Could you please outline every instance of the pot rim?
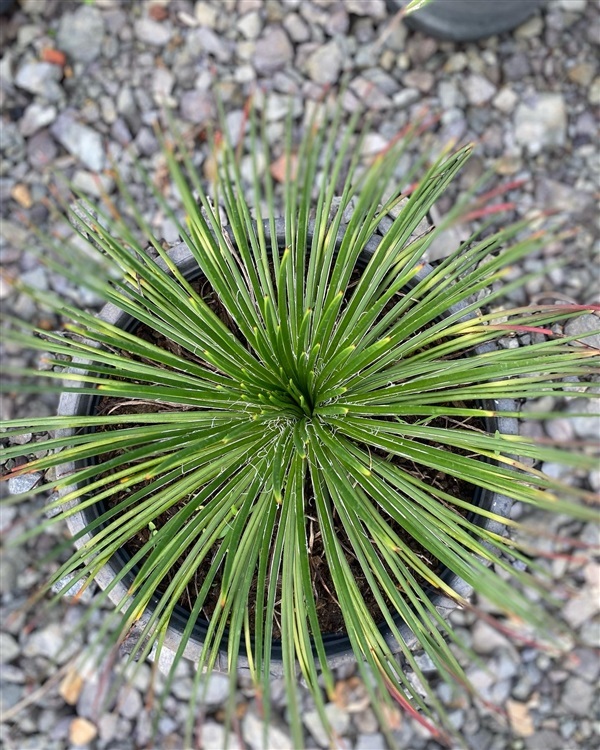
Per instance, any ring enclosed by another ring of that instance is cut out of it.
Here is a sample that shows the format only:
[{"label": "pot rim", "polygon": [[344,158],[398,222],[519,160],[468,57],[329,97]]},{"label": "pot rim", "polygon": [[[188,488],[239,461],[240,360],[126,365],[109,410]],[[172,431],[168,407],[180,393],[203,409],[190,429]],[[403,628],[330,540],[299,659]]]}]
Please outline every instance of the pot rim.
[{"label": "pot rim", "polygon": [[[185,623],[184,616],[179,615],[171,620],[158,660],[160,669],[167,672],[177,649]],[[57,414],[62,417],[87,414],[96,396],[68,392],[61,394]],[[329,667],[333,669],[356,660],[348,636],[332,637],[326,648]],[[499,516],[508,518],[513,502],[512,498],[480,488],[479,505]],[[185,243],[181,242],[171,248],[168,252],[170,258],[184,275],[199,266]],[[112,303],[107,303],[97,316],[112,325],[124,326],[133,318]],[[95,581],[103,589],[114,583],[115,572],[123,565],[113,558],[95,575]],[[452,599],[434,591],[429,598],[442,617],[446,618],[458,606]],[[470,598],[474,589],[457,575],[446,569],[445,580],[462,598]],[[67,520],[68,531],[73,535],[80,533],[89,521],[90,508],[73,514]],[[511,417],[497,417],[492,420],[495,429],[504,434],[518,434],[518,421]],[[198,662],[203,641],[193,632],[184,651],[184,657]],[[108,594],[115,607],[128,598],[127,587],[121,579]],[[502,523],[479,515],[475,523],[490,531],[501,534],[506,529]],[[398,629],[405,643],[412,649],[418,645],[417,639],[406,623],[399,620]],[[380,630],[393,653],[397,654],[402,649],[387,625]],[[383,238],[375,234],[367,243],[361,254],[363,259],[371,256]],[[509,398],[492,402],[495,409],[505,411],[516,411],[515,402]],[[61,478],[76,471],[76,462],[70,461],[58,467],[57,477]],[[285,244],[285,221],[279,218],[275,224],[278,245]],[[413,279],[412,286],[434,271],[431,265],[425,263]],[[214,669],[228,671],[227,654],[220,649]],[[272,656],[271,675],[277,677],[283,675],[283,661]],[[143,628],[150,618],[151,604],[137,622]],[[78,549],[91,539],[92,534],[88,533],[73,542]],[[245,654],[239,653],[238,669],[248,669],[249,665]],[[475,347],[478,354],[495,349],[492,342]],[[73,435],[76,430],[69,428],[56,431],[57,438]],[[76,489],[76,485],[70,485],[59,492],[63,496]],[[466,302],[448,308],[451,313],[466,307]],[[270,237],[270,222],[264,222],[266,238]],[[313,227],[311,223],[306,240],[312,239]],[[77,499],[64,507],[72,508],[79,504]],[[166,269],[164,262],[157,258],[156,263]],[[343,226],[338,234],[338,243],[343,235]],[[78,359],[77,364],[86,364],[86,359]],[[471,312],[464,319],[476,316]],[[183,622],[178,628],[178,620]]]}]

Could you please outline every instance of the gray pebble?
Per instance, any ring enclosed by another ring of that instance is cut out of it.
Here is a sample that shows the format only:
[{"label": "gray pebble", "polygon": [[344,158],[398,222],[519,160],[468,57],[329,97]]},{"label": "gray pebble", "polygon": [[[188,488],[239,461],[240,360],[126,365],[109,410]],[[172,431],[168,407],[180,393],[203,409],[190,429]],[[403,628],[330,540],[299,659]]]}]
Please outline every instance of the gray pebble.
[{"label": "gray pebble", "polygon": [[573,416],[571,421],[576,435],[580,438],[587,439],[597,439],[600,434],[600,399],[596,398],[586,399],[582,398],[578,398],[568,403],[568,412],[574,414],[580,414],[583,416]]},{"label": "gray pebble", "polygon": [[139,692],[127,684],[120,692],[117,702],[118,711],[120,715],[128,719],[135,719],[142,710],[143,703]]},{"label": "gray pebble", "polygon": [[56,157],[58,150],[56,143],[47,130],[41,130],[28,139],[27,146],[27,158],[29,163],[34,170],[42,171],[53,162]]},{"label": "gray pebble", "polygon": [[[205,721],[202,725],[201,732],[202,750],[242,750],[239,740],[235,733],[230,731],[226,740],[226,734],[225,727],[213,721]],[[260,748],[260,745],[253,745],[252,747]]]},{"label": "gray pebble", "polygon": [[59,664],[63,664],[78,650],[78,644],[76,640],[71,638],[65,640],[65,633],[62,625],[56,623],[52,623],[44,628],[34,631],[25,642],[23,648],[23,654],[29,657],[42,656]]},{"label": "gray pebble", "polygon": [[575,675],[567,680],[564,686],[562,695],[561,706],[567,713],[583,717],[588,715],[594,696],[594,687],[588,682]]},{"label": "gray pebble", "polygon": [[180,98],[180,109],[182,118],[187,121],[197,124],[202,124],[214,118],[215,114],[215,108],[213,96],[209,91],[194,90],[184,92]]},{"label": "gray pebble", "polygon": [[527,675],[523,675],[515,684],[512,689],[511,696],[516,700],[522,702],[528,700],[537,684]]},{"label": "gray pebble", "polygon": [[11,435],[10,442],[13,445],[24,445],[30,443],[33,437],[33,433],[24,433],[12,436]]},{"label": "gray pebble", "polygon": [[497,630],[482,620],[477,620],[474,625],[472,631],[472,644],[475,651],[480,654],[490,654],[497,650],[504,649],[504,650],[512,648],[508,639]]},{"label": "gray pebble", "polygon": [[574,438],[574,430],[571,420],[564,418],[556,418],[545,422],[544,426],[547,433],[552,439],[562,442],[567,442]]},{"label": "gray pebble", "polygon": [[111,135],[114,140],[122,146],[127,146],[132,140],[132,135],[124,119],[119,117],[113,124],[111,128]]},{"label": "gray pebble", "polygon": [[571,596],[562,609],[562,615],[565,621],[574,629],[578,629],[594,616],[600,609],[600,603],[598,600],[598,590],[585,588],[577,594]]},{"label": "gray pebble", "polygon": [[[98,682],[96,678],[84,680],[83,684],[76,703],[77,714],[81,717],[96,721],[99,706],[101,706]],[[117,718],[117,714],[115,710],[115,721]]]},{"label": "gray pebble", "polygon": [[426,70],[416,69],[417,70],[412,70],[406,73],[403,78],[403,83],[410,88],[415,88],[424,93],[428,93],[433,87],[435,80],[433,74]]},{"label": "gray pebble", "polygon": [[94,60],[100,55],[104,33],[104,22],[102,14],[97,7],[90,5],[82,5],[73,13],[66,13],[61,17],[57,34],[57,43],[59,48],[75,61],[79,62],[88,63]]},{"label": "gray pebble", "polygon": [[116,713],[111,712],[103,714],[97,722],[98,732],[98,738],[103,744],[110,743],[117,735],[118,717]]},{"label": "gray pebble", "polygon": [[519,99],[518,96],[512,88],[506,86],[500,90],[493,100],[493,105],[504,114],[510,114],[514,109]]},{"label": "gray pebble", "polygon": [[438,96],[443,109],[447,110],[464,104],[464,97],[453,79],[439,81],[438,90]]},{"label": "gray pebble", "polygon": [[339,76],[343,62],[343,55],[339,46],[334,39],[328,43],[317,48],[309,57],[306,62],[306,69],[310,79],[319,84],[331,84],[336,82]]},{"label": "gray pebble", "polygon": [[169,100],[175,81],[175,77],[172,72],[165,68],[157,68],[154,72],[152,85],[154,100],[158,105],[165,103]]},{"label": "gray pebble", "polygon": [[577,660],[576,665],[571,669],[577,677],[581,677],[594,685],[600,676],[600,657],[598,653],[592,649],[587,648],[579,648],[574,650],[574,655]]},{"label": "gray pebble", "polygon": [[527,738],[525,747],[529,750],[565,750],[564,741],[561,735],[553,731],[544,729],[536,732],[531,736]]},{"label": "gray pebble", "polygon": [[[255,750],[264,746],[264,721],[258,718],[252,709],[246,712],[242,722],[242,732],[244,740]],[[271,750],[290,750],[292,743],[290,736],[287,732],[271,723],[268,729],[266,746]]]},{"label": "gray pebble", "polygon": [[59,66],[45,62],[33,62],[27,63],[20,67],[15,77],[15,85],[33,94],[37,94],[48,101],[55,102],[60,100],[63,94],[62,90],[58,82],[62,77],[62,71]]},{"label": "gray pebble", "polygon": [[417,102],[422,97],[418,90],[410,88],[405,88],[393,95],[393,105],[399,109],[404,109]]},{"label": "gray pebble", "polygon": [[178,727],[178,723],[172,718],[168,714],[163,714],[158,721],[158,730],[160,734],[164,736],[170,734],[175,731]]},{"label": "gray pebble", "polygon": [[269,26],[265,30],[262,36],[257,40],[254,58],[254,66],[259,74],[269,75],[282,68],[293,60],[293,55],[294,51],[289,39],[284,29],[279,26]]},{"label": "gray pebble", "polygon": [[206,705],[210,708],[214,708],[223,705],[230,695],[231,687],[230,679],[228,675],[216,672],[212,672],[207,678],[207,682],[205,698]]},{"label": "gray pebble", "polygon": [[187,46],[193,56],[208,54],[215,58],[219,63],[227,64],[231,59],[232,55],[232,49],[229,42],[221,35],[208,28],[197,28],[188,36]]},{"label": "gray pebble", "polygon": [[580,629],[579,634],[582,645],[592,648],[600,649],[600,622],[597,616],[595,618],[583,624]]},{"label": "gray pebble", "polygon": [[117,97],[117,111],[119,115],[121,115],[132,130],[137,130],[140,122],[138,107],[131,88],[128,84],[121,88]]},{"label": "gray pebble", "polygon": [[475,106],[481,106],[487,103],[493,98],[496,93],[496,87],[486,77],[479,75],[470,75],[465,80],[463,84],[469,103]]},{"label": "gray pebble", "polygon": [[0,716],[19,702],[23,696],[23,687],[17,684],[11,683],[0,683]]},{"label": "gray pebble", "polygon": [[19,645],[13,636],[5,632],[0,632],[0,664],[7,664],[15,659],[20,653],[20,649]]},{"label": "gray pebble", "polygon": [[503,62],[504,75],[506,80],[518,82],[529,76],[531,69],[529,58],[527,54],[519,52],[510,57]]},{"label": "gray pebble", "polygon": [[103,169],[105,162],[105,154],[100,134],[91,128],[76,121],[71,112],[64,112],[59,116],[50,129],[53,136],[68,152],[79,159],[87,168],[97,172]]},{"label": "gray pebble", "polygon": [[571,473],[569,467],[563,464],[555,462],[544,462],[542,466],[542,470],[546,475],[555,479],[561,479],[565,477]]},{"label": "gray pebble", "polygon": [[600,317],[590,313],[584,314],[573,319],[568,322],[565,327],[565,334],[568,336],[579,336],[581,341],[589,346],[600,350]]},{"label": "gray pebble", "polygon": [[344,5],[340,4],[338,6],[334,5],[328,15],[325,25],[326,33],[332,36],[339,35],[346,35],[348,32],[350,24],[350,20],[346,9]]},{"label": "gray pebble", "polygon": [[379,728],[378,720],[372,708],[368,707],[366,709],[353,715],[353,722],[359,733],[370,735],[376,733]]},{"label": "gray pebble", "polygon": [[15,495],[28,492],[34,488],[38,484],[42,477],[42,473],[32,473],[10,478],[7,484],[9,493]]},{"label": "gray pebble", "polygon": [[297,43],[307,42],[310,38],[310,30],[301,16],[296,13],[288,13],[283,20],[283,25],[292,40]]},{"label": "gray pebble", "polygon": [[136,20],[134,24],[134,32],[137,39],[142,43],[154,46],[161,47],[167,44],[170,40],[173,32],[171,25],[167,22],[161,23],[150,18],[142,18]]},{"label": "gray pebble", "polygon": [[87,586],[84,590],[85,581],[80,579],[71,585],[75,577],[75,573],[71,573],[58,581],[51,587],[54,593],[64,592],[62,596],[66,601],[75,599],[76,598],[84,603],[88,603],[92,601],[93,595],[93,586]]},{"label": "gray pebble", "polygon": [[[328,747],[330,743],[328,735],[317,711],[313,710],[304,713],[303,720],[305,725],[317,743],[321,747]],[[333,731],[340,735],[344,735],[348,730],[350,722],[349,714],[341,709],[336,705],[332,703],[328,703],[325,707],[325,712],[330,723]]]},{"label": "gray pebble", "polygon": [[19,124],[19,129],[23,136],[29,137],[42,128],[52,123],[56,119],[57,113],[56,107],[51,105],[45,106],[34,102],[26,108],[24,115]]},{"label": "gray pebble", "polygon": [[73,185],[83,192],[94,197],[99,198],[104,194],[111,193],[114,189],[115,184],[114,180],[111,176],[103,174],[98,175],[84,170],[77,170],[73,177]]},{"label": "gray pebble", "polygon": [[193,682],[192,677],[186,676],[184,677],[179,677],[173,682],[172,691],[173,695],[180,701],[186,701],[190,699],[193,691]]},{"label": "gray pebble", "polygon": [[48,291],[48,278],[45,269],[41,267],[38,267],[21,275],[21,281],[26,285],[38,291]]},{"label": "gray pebble", "polygon": [[[21,161],[25,150],[25,142],[16,124],[3,121],[0,130],[0,150],[6,159],[5,168],[8,169],[8,160],[16,162]],[[4,173],[4,168],[1,172]]]},{"label": "gray pebble", "polygon": [[381,91],[378,87],[374,86],[373,82],[363,76],[359,76],[350,83],[350,88],[355,95],[361,100],[366,107],[376,111],[382,111],[392,108],[392,100]]},{"label": "gray pebble", "polygon": [[386,4],[384,0],[370,0],[366,3],[365,0],[346,0],[345,5],[347,12],[351,13],[358,16],[364,16],[380,20],[385,18],[387,14]]},{"label": "gray pebble", "polygon": [[356,741],[355,750],[386,750],[387,745],[383,736],[384,735],[372,733],[374,734],[359,734]]}]

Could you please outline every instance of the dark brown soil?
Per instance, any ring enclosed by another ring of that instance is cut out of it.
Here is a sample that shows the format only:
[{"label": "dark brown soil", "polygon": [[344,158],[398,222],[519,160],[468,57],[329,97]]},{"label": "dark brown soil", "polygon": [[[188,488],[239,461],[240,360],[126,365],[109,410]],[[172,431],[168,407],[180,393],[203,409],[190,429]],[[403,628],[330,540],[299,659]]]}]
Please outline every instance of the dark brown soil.
[{"label": "dark brown soil", "polygon": [[[322,633],[338,634],[345,632],[345,626],[327,562],[310,481],[307,479],[305,496],[306,536],[309,553],[313,588],[319,622]],[[417,476],[427,484],[441,489],[457,497],[470,498],[473,494],[473,487],[445,474],[393,457],[388,456],[377,451],[380,455]],[[337,536],[366,605],[377,622],[383,619],[370,586],[353,551],[349,540],[340,522],[337,532]],[[172,411],[174,407],[105,397],[99,403],[97,413],[101,415],[111,413],[145,413],[159,409]],[[184,609],[191,611],[219,544],[215,544],[214,548],[205,558],[187,587],[179,602]],[[394,521],[390,518],[386,518],[390,526],[433,571],[440,572],[441,564]],[[200,361],[180,347],[143,325],[134,330],[137,335],[186,359]],[[206,282],[197,282],[195,286],[212,308],[237,336],[242,337],[225,310]],[[202,614],[208,620],[217,606],[220,590],[221,572],[219,570],[212,588],[204,603]],[[150,529],[144,529],[127,541],[123,549],[133,555],[150,540]],[[154,520],[156,528],[160,528],[185,504],[185,500]],[[255,605],[254,598],[256,589],[253,584],[248,602],[250,621],[253,622]],[[429,423],[435,427],[452,427],[452,421],[446,418],[437,418]],[[461,422],[462,427],[469,426],[476,430],[483,429],[483,425],[473,420]],[[124,493],[116,493],[111,499],[109,506],[113,507],[124,499]],[[278,638],[280,633],[278,608],[274,620],[274,638]],[[167,577],[162,583],[160,588],[166,588],[171,578]],[[101,457],[107,459],[117,454],[111,453]],[[458,513],[461,509],[453,508]]]}]

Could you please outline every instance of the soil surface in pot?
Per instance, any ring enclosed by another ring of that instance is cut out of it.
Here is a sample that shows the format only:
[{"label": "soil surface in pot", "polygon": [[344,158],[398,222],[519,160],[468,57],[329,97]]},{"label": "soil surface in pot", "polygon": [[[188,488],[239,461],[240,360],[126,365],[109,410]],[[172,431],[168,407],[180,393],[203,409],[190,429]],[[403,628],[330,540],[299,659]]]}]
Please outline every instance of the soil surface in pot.
[{"label": "soil surface in pot", "polygon": [[[345,632],[345,625],[327,562],[310,481],[307,480],[305,493],[306,523],[306,536],[309,552],[312,583],[321,633],[326,634],[340,634]],[[451,476],[399,458],[389,456],[376,450],[380,455],[416,476],[427,484],[455,496],[467,499],[473,497],[475,487]],[[365,603],[375,620],[379,622],[383,620],[380,609],[341,523],[339,523],[337,535]],[[102,397],[95,412],[99,415],[148,413],[158,410],[174,411],[174,406],[107,397]],[[210,563],[219,547],[219,541],[199,566],[178,602],[188,613],[195,604],[199,592],[210,568]],[[196,357],[148,326],[140,324],[132,330],[138,336],[185,359],[201,362]],[[443,570],[441,563],[419,544],[398,524],[382,512],[382,516],[405,543],[437,574]],[[192,285],[235,335],[243,341],[243,337],[206,281],[198,281]],[[458,422],[446,417],[438,417],[428,423],[436,427],[453,427],[459,423],[461,427],[484,431],[483,421],[472,418]],[[203,605],[202,615],[209,620],[219,601],[221,575],[220,570]],[[145,528],[129,539],[123,549],[130,555],[135,554],[151,539],[152,530]],[[154,522],[157,530],[186,504],[182,500],[157,517]],[[248,599],[250,623],[254,618],[256,588],[254,583]],[[114,507],[125,499],[125,492],[117,492],[110,499],[109,506]],[[279,614],[275,611],[273,638],[280,639]],[[166,589],[172,577],[167,576],[159,586],[159,590]],[[117,454],[113,452],[102,456],[102,460],[109,459]],[[462,513],[461,509],[448,505],[457,513]],[[416,577],[420,584],[427,588],[425,581]],[[452,449],[457,454],[466,455],[464,451]]]}]

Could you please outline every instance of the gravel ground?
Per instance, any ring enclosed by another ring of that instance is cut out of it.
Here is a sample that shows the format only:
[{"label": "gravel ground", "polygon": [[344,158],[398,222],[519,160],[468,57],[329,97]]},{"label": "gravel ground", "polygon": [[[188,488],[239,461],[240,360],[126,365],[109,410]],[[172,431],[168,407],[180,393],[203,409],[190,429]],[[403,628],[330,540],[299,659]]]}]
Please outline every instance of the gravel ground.
[{"label": "gravel ground", "polygon": [[[39,266],[31,250],[39,241],[25,228],[27,221],[64,236],[65,228],[47,208],[53,169],[67,174],[86,194],[99,194],[93,172],[107,168],[111,157],[124,169],[133,194],[159,236],[174,243],[177,232],[130,170],[126,148],[132,145],[153,177],[165,167],[152,128],[166,102],[183,125],[200,131],[214,119],[213,85],[218,80],[233,133],[240,120],[244,101],[257,84],[273,93],[268,114],[272,141],[280,139],[288,94],[292,94],[300,117],[327,86],[347,73],[350,83],[344,104],[350,113],[361,101],[374,115],[368,147],[375,151],[425,107],[442,115],[430,141],[444,144],[452,136],[480,144],[458,187],[467,188],[488,168],[500,179],[527,181],[507,198],[516,202],[515,216],[527,216],[537,208],[557,210],[578,230],[572,238],[529,259],[515,273],[543,269],[549,258],[566,262],[529,283],[516,302],[546,298],[598,301],[597,252],[598,142],[600,6],[597,0],[554,0],[513,33],[467,46],[440,42],[391,23],[383,0],[179,0],[150,2],[21,0],[19,10],[1,25],[0,100],[2,107],[0,186],[1,203],[0,296],[4,310],[51,327],[55,321],[12,287],[9,278],[20,277],[40,290],[55,290],[94,310],[100,301]],[[555,658],[509,641],[466,613],[455,613],[456,626],[483,660],[466,671],[486,698],[503,706],[507,716],[500,718],[440,683],[439,693],[470,748],[477,750],[589,750],[599,746],[600,565],[552,561],[551,569],[558,586],[570,583],[576,592],[564,604],[563,615],[580,637],[571,653]],[[97,715],[98,674],[90,673],[81,685],[60,684],[77,645],[90,640],[101,625],[96,617],[62,649],[62,635],[73,630],[83,614],[85,602],[57,608],[42,620],[24,616],[19,609],[49,570],[37,561],[63,531],[59,529],[1,558],[2,631],[0,635],[0,739],[7,750],[79,748],[120,750],[147,747],[150,725],[143,698],[150,681],[150,668],[143,664],[130,692],[119,695],[114,710]],[[378,750],[386,745],[353,666],[338,672],[337,700],[327,708],[346,748]],[[181,726],[191,679],[186,666],[167,700],[156,747],[182,749]],[[262,726],[249,685],[239,678],[240,726],[229,747],[259,748]],[[544,423],[524,423],[527,433],[566,439],[597,437],[597,418],[569,418],[567,409],[563,417]],[[224,748],[221,708],[228,693],[223,675],[211,675],[203,748]],[[390,715],[401,748],[434,750],[437,746],[407,716]],[[4,401],[1,418],[53,413],[55,399],[29,396]],[[597,528],[559,517],[542,521],[553,531],[587,543],[598,542]],[[270,731],[271,748],[291,747],[283,706]],[[33,505],[2,509],[0,527],[10,535],[17,520],[26,521]],[[306,704],[307,747],[326,747],[318,720]],[[29,363],[29,354],[5,346],[3,354],[17,363]],[[599,472],[567,478],[600,489]],[[435,246],[431,258],[442,258],[456,237]],[[541,520],[517,506],[513,513],[532,525]],[[197,161],[207,174],[211,163],[200,146]],[[434,221],[451,205],[452,194],[439,203]],[[526,407],[546,411],[553,406],[545,400]],[[107,172],[102,185],[110,194],[115,182]],[[29,436],[23,436],[24,456],[33,451]],[[281,684],[274,684],[274,696],[282,696]]]}]

